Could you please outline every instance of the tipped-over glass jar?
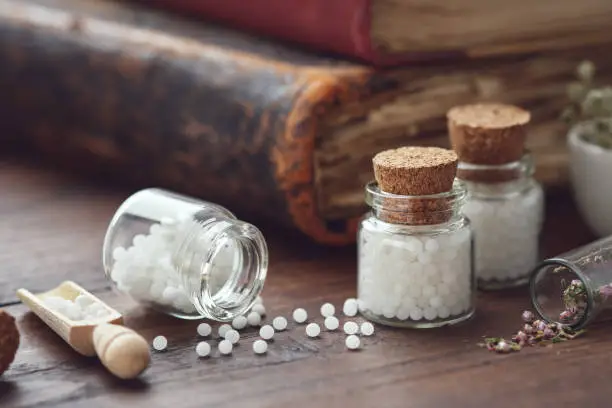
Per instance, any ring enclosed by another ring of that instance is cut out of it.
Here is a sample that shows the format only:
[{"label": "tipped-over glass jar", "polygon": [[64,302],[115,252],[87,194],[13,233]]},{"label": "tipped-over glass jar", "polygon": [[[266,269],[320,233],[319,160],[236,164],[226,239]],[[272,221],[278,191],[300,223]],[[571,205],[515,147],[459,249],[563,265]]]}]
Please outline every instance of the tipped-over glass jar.
[{"label": "tipped-over glass jar", "polygon": [[570,326],[574,329],[581,329],[599,315],[601,311],[612,308],[612,236],[598,240],[555,257],[542,261],[533,271],[530,281],[530,294],[533,305],[540,317],[549,322],[554,322]]},{"label": "tipped-over glass jar", "polygon": [[146,189],[133,194],[119,207],[111,221],[105,237],[103,251],[103,262],[106,275],[119,290],[128,294],[137,301],[177,317],[187,319],[208,318],[219,321],[229,321],[249,310],[262,290],[267,273],[268,255],[266,243],[260,231],[254,226],[236,219],[231,212],[217,205],[158,189]]},{"label": "tipped-over glass jar", "polygon": [[362,220],[358,234],[358,299],[361,313],[370,320],[387,325],[401,327],[428,328],[457,323],[467,319],[474,313],[475,283],[473,268],[472,235],[468,219],[460,212],[467,195],[463,183],[456,180],[451,191],[435,195],[409,196],[391,194],[381,191],[374,181],[366,186],[366,201],[372,210]]},{"label": "tipped-over glass jar", "polygon": [[479,289],[498,289],[526,284],[529,279],[529,274],[539,260],[539,239],[543,221],[543,189],[533,178],[534,168],[532,158],[526,153],[521,160],[501,165],[479,165],[459,162],[458,177],[465,182],[470,195],[463,209],[466,216],[470,219],[475,235],[475,269]]}]

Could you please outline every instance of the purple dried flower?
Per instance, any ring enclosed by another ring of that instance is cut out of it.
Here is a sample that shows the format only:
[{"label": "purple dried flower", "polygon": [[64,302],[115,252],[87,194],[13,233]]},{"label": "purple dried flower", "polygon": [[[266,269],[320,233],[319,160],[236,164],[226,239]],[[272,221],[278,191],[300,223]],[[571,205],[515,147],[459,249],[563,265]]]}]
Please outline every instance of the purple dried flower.
[{"label": "purple dried flower", "polygon": [[519,331],[515,337],[516,337],[517,342],[525,342],[527,339],[527,335],[525,332],[521,331]]},{"label": "purple dried flower", "polygon": [[524,322],[529,323],[533,322],[535,318],[535,314],[530,311],[527,310],[522,313],[522,318]]},{"label": "purple dried flower", "polygon": [[542,321],[538,321],[538,323],[536,329],[539,331],[543,331],[547,329],[548,329],[547,325],[546,323]]},{"label": "purple dried flower", "polygon": [[523,332],[529,335],[534,333],[534,328],[529,324],[525,324],[523,330]]},{"label": "purple dried flower", "polygon": [[544,338],[549,339],[550,339],[555,336],[555,332],[551,329],[547,327],[543,331]]}]

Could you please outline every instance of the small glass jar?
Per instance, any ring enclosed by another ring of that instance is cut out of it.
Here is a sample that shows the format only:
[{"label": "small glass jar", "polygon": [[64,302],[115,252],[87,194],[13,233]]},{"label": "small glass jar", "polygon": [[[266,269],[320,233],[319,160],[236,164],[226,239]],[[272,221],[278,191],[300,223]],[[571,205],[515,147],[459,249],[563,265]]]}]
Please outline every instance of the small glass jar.
[{"label": "small glass jar", "polygon": [[461,322],[471,317],[475,309],[475,281],[473,269],[472,235],[468,219],[460,212],[467,195],[463,183],[455,180],[452,190],[441,194],[421,196],[407,196],[384,193],[374,181],[365,186],[366,201],[372,210],[362,219],[358,233],[358,297],[360,312],[368,319],[382,324],[399,327],[432,328]]},{"label": "small glass jar", "polygon": [[534,167],[530,154],[525,154],[521,160],[501,165],[479,165],[460,162],[457,177],[465,182],[470,195],[462,211],[471,221],[475,236],[475,269],[479,289],[499,289],[523,285],[528,282],[530,272],[539,260],[539,241],[543,222],[544,200],[543,190],[539,183],[533,179]]},{"label": "small glass jar", "polygon": [[225,208],[214,204],[158,189],[146,189],[133,194],[117,210],[110,223],[105,237],[103,249],[103,262],[106,275],[119,290],[126,293],[139,302],[174,316],[185,319],[208,318],[219,321],[229,321],[249,310],[262,290],[267,273],[268,253],[265,241],[260,231],[254,226],[239,220]]},{"label": "small glass jar", "polygon": [[585,326],[598,316],[604,310],[612,308],[612,236],[598,240],[555,257],[542,261],[533,271],[530,281],[530,297],[535,309],[543,320],[567,325],[577,330]]}]

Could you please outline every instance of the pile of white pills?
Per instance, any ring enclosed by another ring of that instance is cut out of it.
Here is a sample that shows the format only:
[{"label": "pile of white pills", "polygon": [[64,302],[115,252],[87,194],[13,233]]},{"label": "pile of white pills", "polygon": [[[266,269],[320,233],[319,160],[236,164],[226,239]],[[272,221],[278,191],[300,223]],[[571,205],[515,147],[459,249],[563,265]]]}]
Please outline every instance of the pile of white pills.
[{"label": "pile of white pills", "polygon": [[473,196],[469,198],[463,209],[464,213],[470,220],[475,233],[475,270],[480,285],[486,288],[488,283],[503,286],[503,283],[526,279],[531,270],[537,265],[539,254],[539,237],[543,216],[543,193],[540,186],[535,186],[523,194],[516,194],[512,196],[499,199],[486,199]]},{"label": "pile of white pills", "polygon": [[[219,355],[224,356],[232,354],[235,347],[239,345],[241,338],[239,331],[255,325],[249,325],[245,316],[235,318],[230,325],[226,323],[219,325],[216,332],[218,336],[217,350]],[[288,322],[284,316],[277,316],[272,319],[272,323],[262,325],[258,330],[259,338],[252,343],[252,351],[257,355],[267,354],[269,347],[269,342],[274,341],[275,333],[287,330]],[[372,336],[375,330],[373,324],[367,320],[360,325],[354,321],[348,320],[343,325],[343,331],[346,336],[344,343],[347,350],[359,350],[361,346],[361,340],[359,336]],[[340,320],[334,315],[336,310],[334,304],[326,303],[320,307],[321,316],[325,319],[323,325],[328,332],[335,332],[340,326]],[[210,341],[201,341],[196,344],[195,351],[199,358],[210,357],[213,351]],[[305,326],[304,334],[311,339],[316,339],[320,337],[323,329],[317,322],[310,322]],[[344,302],[343,312],[345,316],[352,317],[357,313],[355,309],[359,302],[351,297]],[[298,308],[292,313],[293,321],[298,325],[302,325],[308,321],[308,314],[304,308]],[[155,350],[161,352],[166,350],[169,342],[165,336],[159,335],[153,339],[152,345]],[[212,327],[209,323],[203,322],[197,326],[197,334],[202,337],[214,337]],[[259,315],[258,326],[263,321],[263,317],[256,312],[266,312],[262,301],[259,299],[250,311],[249,315],[254,313]]]},{"label": "pile of white pills", "polygon": [[109,317],[110,313],[106,307],[85,295],[79,295],[73,300],[57,296],[47,296],[43,298],[43,303],[52,310],[63,315],[69,319],[74,321],[89,320],[100,320]]},{"label": "pile of white pills", "polygon": [[409,324],[417,324],[422,321],[433,323],[440,323],[467,314],[472,307],[474,279],[471,262],[471,230],[466,227],[436,235],[403,235],[377,231],[375,225],[364,222],[359,238],[360,242],[358,291],[359,307],[362,312],[374,319]]},{"label": "pile of white pills", "polygon": [[142,301],[151,302],[164,306],[169,306],[188,314],[195,312],[195,307],[189,299],[181,283],[180,278],[173,265],[171,258],[175,242],[188,223],[171,218],[163,218],[160,223],[151,225],[148,234],[140,234],[135,236],[132,241],[132,246],[128,248],[116,247],[113,252],[114,263],[110,274],[118,289],[127,293],[134,298]]}]

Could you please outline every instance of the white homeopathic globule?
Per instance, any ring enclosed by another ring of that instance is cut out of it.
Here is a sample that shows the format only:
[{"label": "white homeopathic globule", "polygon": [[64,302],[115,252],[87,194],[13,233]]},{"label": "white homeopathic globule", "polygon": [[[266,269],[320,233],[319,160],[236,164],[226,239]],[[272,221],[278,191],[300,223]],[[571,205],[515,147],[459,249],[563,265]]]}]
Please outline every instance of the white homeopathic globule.
[{"label": "white homeopathic globule", "polygon": [[364,222],[360,234],[360,246],[358,296],[361,310],[366,316],[386,320],[405,322],[434,321],[438,319],[445,320],[451,316],[465,315],[473,306],[473,278],[471,261],[471,231],[467,226],[438,235],[432,234],[415,235],[391,234],[380,231]]},{"label": "white homeopathic globule", "polygon": [[259,333],[260,337],[265,340],[269,340],[273,338],[275,333],[274,328],[269,325],[265,325],[260,328]]},{"label": "white homeopathic globule", "polygon": [[259,339],[253,343],[253,351],[257,354],[263,354],[267,352],[268,346],[267,342],[265,340]]},{"label": "white homeopathic globule", "polygon": [[248,324],[248,320],[246,316],[236,316],[232,321],[232,327],[237,330],[241,330],[245,328]]},{"label": "white homeopathic globule", "polygon": [[306,310],[302,308],[297,308],[293,311],[292,315],[293,319],[295,322],[300,324],[306,322],[308,318],[308,314]]},{"label": "white homeopathic globule", "polygon": [[159,335],[154,338],[152,342],[153,348],[157,351],[163,351],[167,348],[168,342],[167,338],[163,335]]},{"label": "white homeopathic globule", "polygon": [[203,322],[205,323],[200,323],[197,327],[197,332],[200,336],[205,337],[209,336],[212,332],[212,328],[210,325],[210,324]]},{"label": "white homeopathic globule", "polygon": [[325,318],[324,323],[325,328],[330,331],[334,331],[338,329],[339,325],[339,319],[334,316],[329,316]]},{"label": "white homeopathic globule", "polygon": [[321,332],[320,326],[316,323],[312,322],[314,323],[309,323],[306,327],[305,332],[308,337],[314,338],[319,336]]},{"label": "white homeopathic globule", "polygon": [[357,299],[353,298],[350,298],[346,299],[343,305],[343,312],[346,316],[351,317],[353,317],[357,315],[358,311],[358,303]]},{"label": "white homeopathic globule", "polygon": [[335,314],[335,308],[333,304],[329,303],[324,303],[320,308],[320,312],[323,317],[327,317],[332,316]]},{"label": "white homeopathic globule", "polygon": [[199,342],[196,346],[196,353],[197,353],[199,357],[205,357],[209,356],[211,351],[211,347],[209,343],[208,343],[204,341],[203,342]]},{"label": "white homeopathic globule", "polygon": [[[519,284],[527,280],[529,274],[537,264],[539,257],[539,237],[543,219],[543,191],[540,186],[535,184],[523,194],[516,194],[500,199],[489,199],[481,198],[477,195],[472,195],[464,205],[463,212],[470,220],[475,233],[475,269],[480,287],[511,286],[513,281]],[[479,191],[486,187],[479,185]]]},{"label": "white homeopathic globule", "polygon": [[286,318],[282,316],[278,316],[273,319],[272,324],[274,330],[279,331],[284,331],[287,327],[288,323]]}]

